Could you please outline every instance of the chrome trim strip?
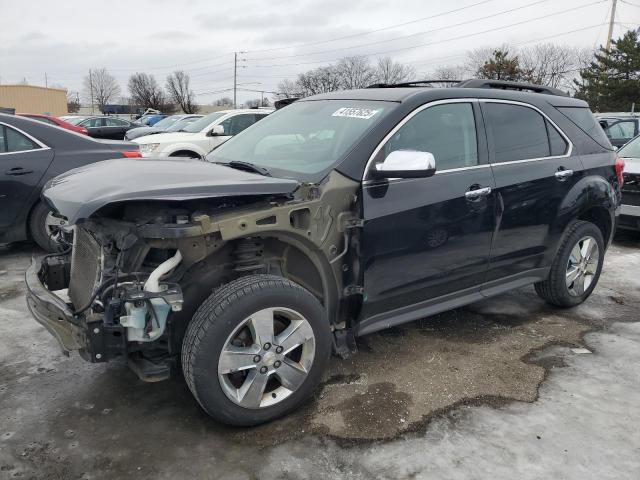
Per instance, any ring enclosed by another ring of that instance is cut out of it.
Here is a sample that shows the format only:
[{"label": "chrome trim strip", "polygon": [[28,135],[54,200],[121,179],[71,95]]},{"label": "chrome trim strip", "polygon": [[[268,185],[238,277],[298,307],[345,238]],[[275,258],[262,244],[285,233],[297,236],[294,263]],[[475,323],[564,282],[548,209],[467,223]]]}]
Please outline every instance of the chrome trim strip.
[{"label": "chrome trim strip", "polygon": [[22,150],[14,152],[0,152],[0,155],[8,155],[26,153],[45,150],[49,150],[51,148],[39,140],[21,129],[9,124],[4,122],[0,122],[0,124],[19,132],[41,147],[41,148],[36,149]]}]

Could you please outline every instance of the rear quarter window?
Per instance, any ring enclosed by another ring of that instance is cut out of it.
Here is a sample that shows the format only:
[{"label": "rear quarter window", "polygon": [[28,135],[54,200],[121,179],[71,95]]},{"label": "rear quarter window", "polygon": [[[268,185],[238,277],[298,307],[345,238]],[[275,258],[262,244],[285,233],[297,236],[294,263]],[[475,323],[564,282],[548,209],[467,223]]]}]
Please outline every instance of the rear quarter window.
[{"label": "rear quarter window", "polygon": [[610,149],[612,148],[608,139],[604,131],[589,108],[581,107],[556,107],[559,112],[560,112],[586,134],[604,148]]}]

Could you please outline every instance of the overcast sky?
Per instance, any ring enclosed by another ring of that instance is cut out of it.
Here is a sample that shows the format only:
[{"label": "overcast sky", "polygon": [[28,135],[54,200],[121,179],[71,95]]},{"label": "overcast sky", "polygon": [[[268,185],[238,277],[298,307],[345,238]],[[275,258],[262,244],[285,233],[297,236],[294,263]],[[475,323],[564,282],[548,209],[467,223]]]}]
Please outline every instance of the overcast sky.
[{"label": "overcast sky", "polygon": [[[606,40],[606,21],[612,0],[429,0],[287,0],[218,2],[207,0],[110,0],[105,2],[33,0],[0,0],[0,83],[18,83],[25,77],[30,84],[44,85],[46,72],[49,84],[61,85],[72,91],[81,90],[83,78],[90,68],[106,67],[118,80],[126,96],[126,80],[133,71],[152,73],[163,85],[165,76],[176,68],[189,72],[199,103],[208,103],[231,92],[209,93],[231,88],[233,84],[233,51],[241,51],[237,80],[243,88],[275,91],[280,80],[294,77],[297,73],[329,63],[346,55],[367,54],[372,57],[388,55],[399,61],[411,64],[422,77],[440,65],[452,65],[464,61],[464,52],[478,47],[508,44],[526,46],[546,42],[593,48]],[[640,23],[640,0],[619,0],[615,36]],[[251,92],[239,92],[239,101],[261,95]]]}]

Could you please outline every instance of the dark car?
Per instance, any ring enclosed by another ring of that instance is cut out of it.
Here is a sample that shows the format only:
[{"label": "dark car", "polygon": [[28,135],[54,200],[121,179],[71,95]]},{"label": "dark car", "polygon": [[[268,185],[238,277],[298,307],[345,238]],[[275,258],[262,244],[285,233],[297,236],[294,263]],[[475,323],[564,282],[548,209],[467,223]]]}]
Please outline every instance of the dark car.
[{"label": "dark car", "polygon": [[44,249],[51,251],[56,249],[60,220],[50,215],[50,208],[40,200],[41,187],[51,178],[74,168],[105,159],[140,156],[137,144],[120,141],[98,141],[84,135],[60,129],[31,119],[12,115],[0,114],[0,163],[2,175],[0,179],[0,243],[7,243],[32,238]]},{"label": "dark car", "polygon": [[[534,283],[537,294],[553,306],[570,307],[584,302],[596,286],[618,213],[623,166],[585,102],[565,96],[558,90],[526,84],[475,80],[459,83],[456,88],[379,88],[329,93],[298,100],[248,128],[211,152],[206,162],[171,158],[102,162],[52,179],[43,198],[75,227],[72,252],[32,264],[27,273],[28,304],[35,318],[55,333],[65,351],[77,350],[91,363],[125,357],[141,379],[153,381],[168,377],[180,364],[190,390],[204,410],[219,421],[236,425],[255,425],[278,417],[298,407],[319,386],[331,352],[344,356],[355,352],[355,338]],[[69,303],[51,293],[68,287]],[[69,282],[60,272],[71,271]]]},{"label": "dark car", "polygon": [[179,130],[198,119],[203,117],[203,115],[189,114],[183,114],[179,115],[172,115],[161,120],[153,126],[143,126],[131,129],[125,133],[125,140],[132,140],[139,137],[161,133],[181,131]]},{"label": "dark car", "polygon": [[86,128],[88,132],[88,135],[94,138],[106,139],[123,140],[127,131],[141,126],[141,124],[117,117],[107,116],[95,116],[86,118],[78,123],[77,124],[78,126]]},{"label": "dark car", "polygon": [[598,120],[608,138],[613,146],[619,148],[626,144],[633,138],[640,133],[640,116],[626,115],[602,114],[598,116]]}]

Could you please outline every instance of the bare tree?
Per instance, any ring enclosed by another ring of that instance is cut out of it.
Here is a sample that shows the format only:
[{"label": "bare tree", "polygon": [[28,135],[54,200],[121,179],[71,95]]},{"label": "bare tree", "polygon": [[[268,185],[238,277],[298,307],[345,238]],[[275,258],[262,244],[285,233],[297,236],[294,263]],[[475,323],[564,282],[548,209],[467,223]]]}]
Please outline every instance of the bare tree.
[{"label": "bare tree", "polygon": [[167,105],[166,98],[164,93],[153,76],[145,73],[136,73],[131,75],[128,81],[128,86],[129,92],[134,102],[139,106],[143,108],[151,108],[161,110],[166,109]]},{"label": "bare tree", "polygon": [[526,80],[538,84],[559,88],[565,87],[569,88],[572,82],[572,79],[580,69],[580,49],[565,46],[561,46],[549,43],[545,43],[521,50],[519,57],[522,71]]},{"label": "bare tree", "polygon": [[77,113],[81,108],[79,96],[77,92],[73,92],[67,91],[66,97],[67,99],[67,113]]},{"label": "bare tree", "polygon": [[352,56],[342,58],[337,64],[335,68],[341,83],[341,87],[345,89],[351,89],[364,88],[374,83],[376,79],[376,72],[370,65],[368,57],[364,56]]},{"label": "bare tree", "polygon": [[295,96],[306,96],[333,91],[338,90],[342,87],[342,79],[340,74],[336,68],[332,66],[325,67],[320,67],[305,73],[299,74],[296,83],[300,95]]},{"label": "bare tree", "polygon": [[432,74],[429,75],[430,79],[447,81],[454,80],[463,80],[469,76],[464,66],[460,65],[446,66],[447,65],[436,67]]},{"label": "bare tree", "polygon": [[172,102],[180,107],[184,113],[190,114],[197,113],[198,109],[197,105],[194,102],[194,94],[190,87],[190,76],[183,71],[174,71],[173,74],[169,75],[166,80],[166,89]]},{"label": "bare tree", "polygon": [[391,84],[402,83],[415,78],[415,70],[411,67],[395,61],[390,57],[379,57],[377,61],[375,69],[375,83]]},{"label": "bare tree", "polygon": [[91,70],[89,75],[85,76],[83,83],[83,97],[89,102],[93,102],[98,105],[99,110],[103,112],[105,106],[116,98],[121,92],[120,87],[115,78],[108,72],[106,68],[97,68]]},{"label": "bare tree", "polygon": [[300,86],[294,81],[287,79],[285,79],[278,84],[278,90],[281,96],[285,98],[298,97],[303,97],[304,93],[301,90]]},{"label": "bare tree", "polygon": [[213,103],[215,106],[219,106],[232,107],[233,105],[233,99],[229,97],[223,97],[214,101]]}]

